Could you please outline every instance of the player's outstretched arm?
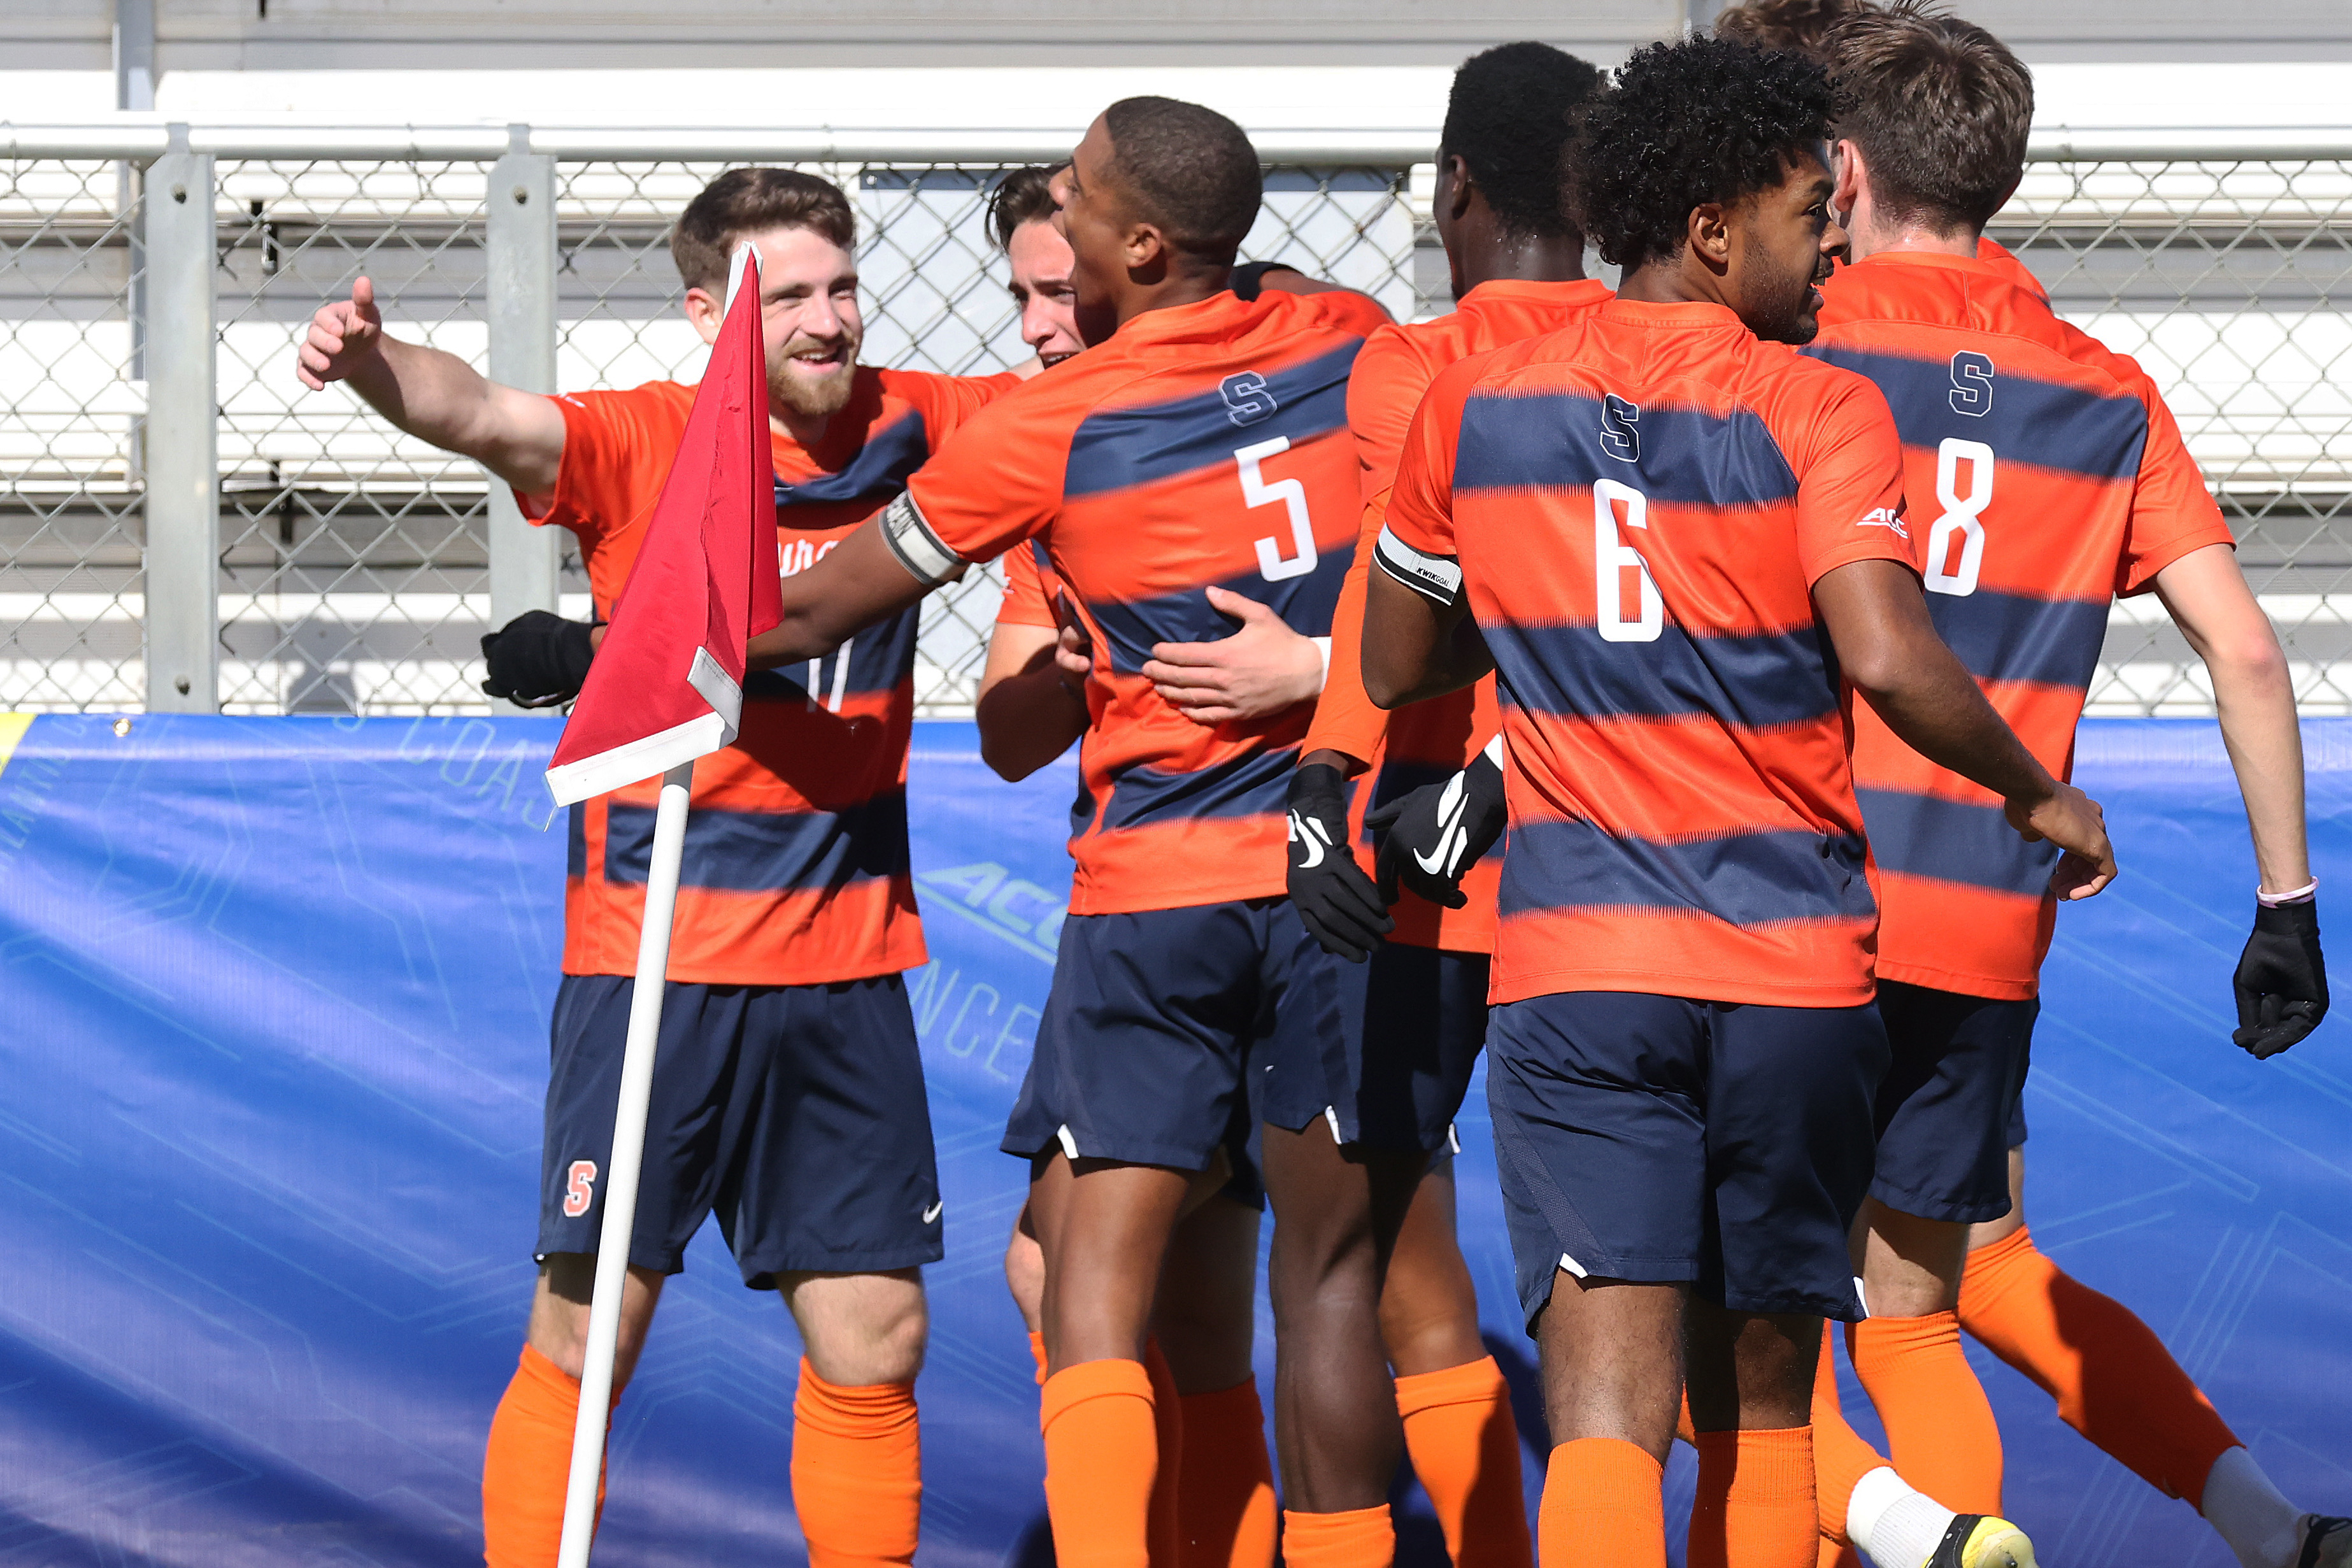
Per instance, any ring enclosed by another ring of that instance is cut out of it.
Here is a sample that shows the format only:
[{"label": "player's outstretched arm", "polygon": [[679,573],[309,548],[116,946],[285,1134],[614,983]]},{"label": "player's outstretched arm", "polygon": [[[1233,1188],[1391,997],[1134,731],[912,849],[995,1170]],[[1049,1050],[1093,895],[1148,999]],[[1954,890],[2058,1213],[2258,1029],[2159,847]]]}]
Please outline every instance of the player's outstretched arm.
[{"label": "player's outstretched arm", "polygon": [[1461,595],[1444,606],[1378,569],[1369,575],[1360,658],[1366,694],[1376,706],[1388,710],[1469,686],[1494,668],[1492,658]]},{"label": "player's outstretched arm", "polygon": [[1930,760],[2002,796],[2010,822],[2029,840],[2049,839],[2066,852],[2052,879],[2061,899],[2087,898],[2105,888],[2116,869],[2100,807],[2080,790],[2053,777],[2017,738],[1934,628],[1918,579],[1907,567],[1884,559],[1866,559],[1832,568],[1814,584],[1813,599],[1844,674],[1900,739]]},{"label": "player's outstretched arm", "polygon": [[2221,733],[2243,796],[2259,868],[2260,895],[2250,936],[2233,980],[2240,1023],[2234,1041],[2260,1059],[2282,1052],[2308,1035],[2326,1014],[2328,998],[2306,838],[2304,763],[2290,671],[2272,625],[2253,595],[2230,547],[2215,543],[2189,552],[2158,571],[2154,587],[2172,617],[2210,672]]},{"label": "player's outstretched arm", "polygon": [[1194,721],[1205,726],[1267,717],[1318,696],[1323,686],[1328,647],[1293,629],[1269,606],[1222,587],[1211,586],[1204,591],[1213,609],[1242,623],[1232,635],[1208,643],[1158,643],[1141,670],[1161,697]]},{"label": "player's outstretched arm", "polygon": [[1076,622],[1051,627],[1001,622],[993,629],[974,706],[982,760],[1003,779],[1017,783],[1060,756],[1086,730],[1090,719],[1083,685],[1090,666],[1090,643]]},{"label": "player's outstretched arm", "polygon": [[959,562],[932,581],[918,577],[884,536],[887,512],[859,526],[811,566],[782,579],[782,616],[776,628],[750,639],[748,668],[768,668],[826,656],[855,634],[919,603],[936,587],[961,575],[965,564]]},{"label": "player's outstretched arm", "polygon": [[490,382],[452,353],[394,338],[385,332],[368,277],[355,280],[350,299],[328,304],[317,312],[298,352],[297,376],[313,391],[341,380],[396,427],[441,449],[469,457],[524,495],[544,496],[553,492],[566,438],[562,415],[548,398]]}]

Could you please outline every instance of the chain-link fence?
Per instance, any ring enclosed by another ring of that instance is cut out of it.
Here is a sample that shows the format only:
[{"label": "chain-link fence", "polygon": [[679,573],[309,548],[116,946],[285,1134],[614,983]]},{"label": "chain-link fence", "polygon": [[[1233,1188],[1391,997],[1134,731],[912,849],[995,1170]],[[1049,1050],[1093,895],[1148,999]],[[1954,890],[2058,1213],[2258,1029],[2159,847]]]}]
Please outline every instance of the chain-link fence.
[{"label": "chain-link fence", "polygon": [[[293,349],[314,310],[369,275],[392,331],[486,365],[493,351],[491,176],[500,138],[477,133],[439,154],[361,155],[331,143],[236,148],[199,161],[213,187],[214,477],[217,490],[216,695],[198,688],[167,703],[244,712],[432,713],[484,710],[477,638],[491,624],[495,515],[481,470],[400,435],[344,388],[308,393],[293,376]],[[1992,231],[2042,278],[2063,314],[2146,364],[2164,389],[2241,542],[2241,556],[2287,644],[2306,712],[2352,712],[2352,401],[2338,373],[2352,367],[2352,148],[2340,158],[2185,155],[2119,160],[2042,153]],[[141,147],[112,160],[26,154],[0,165],[0,709],[114,710],[145,703],[145,525],[147,382],[144,297]],[[695,376],[705,351],[682,314],[666,235],[677,210],[719,169],[751,157],[649,144],[641,157],[610,135],[554,158],[554,275],[524,308],[553,312],[556,384],[571,390]],[[991,372],[1027,357],[983,217],[987,191],[1009,161],[942,145],[934,156],[798,162],[849,190],[857,207],[867,363],[961,374]],[[1446,309],[1444,264],[1426,221],[1428,171],[1399,152],[1270,166],[1265,210],[1244,251],[1368,290],[1402,319]],[[2210,711],[2203,671],[2152,599],[2116,608],[2092,710],[2117,713]],[[923,620],[917,698],[928,714],[966,710],[1001,586],[992,570],[931,600]],[[559,582],[564,613],[586,614],[585,584],[568,549]],[[187,466],[184,441],[157,460]]]}]

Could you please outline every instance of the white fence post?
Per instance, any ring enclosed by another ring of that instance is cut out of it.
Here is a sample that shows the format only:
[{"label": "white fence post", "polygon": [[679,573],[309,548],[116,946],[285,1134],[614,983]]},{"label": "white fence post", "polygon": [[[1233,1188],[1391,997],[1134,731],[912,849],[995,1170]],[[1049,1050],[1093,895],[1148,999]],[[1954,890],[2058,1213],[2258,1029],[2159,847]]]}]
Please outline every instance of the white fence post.
[{"label": "white fence post", "polygon": [[[492,380],[530,391],[555,391],[557,324],[556,303],[557,244],[555,159],[530,153],[528,126],[509,126],[509,151],[493,165],[488,184],[487,231],[488,373]],[[491,629],[530,609],[558,609],[559,543],[555,530],[534,527],[524,520],[509,489],[493,475],[489,480],[488,549]],[[503,711],[522,711],[500,702]]]},{"label": "white fence post", "polygon": [[189,152],[186,125],[170,126],[169,150],[151,165],[146,179],[145,232],[148,409],[145,421],[145,592],[146,707],[152,711],[212,712],[219,707],[219,493],[216,428],[214,155]]}]

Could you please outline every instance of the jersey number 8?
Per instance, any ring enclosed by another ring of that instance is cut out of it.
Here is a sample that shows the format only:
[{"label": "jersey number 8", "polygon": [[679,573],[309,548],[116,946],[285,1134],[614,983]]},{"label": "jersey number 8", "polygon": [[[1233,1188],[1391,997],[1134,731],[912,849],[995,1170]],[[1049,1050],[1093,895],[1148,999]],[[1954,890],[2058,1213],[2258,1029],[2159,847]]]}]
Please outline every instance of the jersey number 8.
[{"label": "jersey number 8", "polygon": [[1287,437],[1277,437],[1236,449],[1234,454],[1246,506],[1252,509],[1281,502],[1287,510],[1293,553],[1285,559],[1276,537],[1261,537],[1254,542],[1259,570],[1267,582],[1279,582],[1308,574],[1316,569],[1318,557],[1304,486],[1296,477],[1268,481],[1260,469],[1263,459],[1290,449]]},{"label": "jersey number 8", "polygon": [[[1995,455],[1987,444],[1953,437],[1944,439],[1938,447],[1936,488],[1942,510],[1927,534],[1925,581],[1927,590],[1953,596],[1969,596],[1977,589],[1985,538],[1981,514],[1993,498]],[[1959,469],[1964,461],[1969,467],[1969,490],[1964,496],[1959,489]]]},{"label": "jersey number 8", "polygon": [[[1600,479],[1594,483],[1594,546],[1597,630],[1602,640],[1614,643],[1657,641],[1663,630],[1663,601],[1641,552],[1624,542],[1620,528],[1646,530],[1646,498],[1642,492],[1616,480]],[[1623,593],[1627,571],[1635,574],[1635,613],[1630,620],[1624,614]]]}]

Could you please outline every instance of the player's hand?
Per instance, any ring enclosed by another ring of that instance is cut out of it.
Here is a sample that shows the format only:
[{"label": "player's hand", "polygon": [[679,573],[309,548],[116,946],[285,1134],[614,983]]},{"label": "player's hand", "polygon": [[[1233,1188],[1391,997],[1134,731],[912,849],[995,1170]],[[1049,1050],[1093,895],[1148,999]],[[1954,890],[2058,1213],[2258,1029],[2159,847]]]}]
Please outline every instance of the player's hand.
[{"label": "player's hand", "polygon": [[2035,804],[2014,798],[2005,804],[2005,814],[2011,825],[2029,842],[2048,840],[2065,851],[2051,877],[2051,889],[2063,901],[2090,898],[2105,889],[2116,876],[2117,865],[2104,826],[2104,812],[2097,803],[2071,784],[2054,781],[2052,794]]},{"label": "player's hand", "polygon": [[1319,694],[1323,680],[1323,654],[1314,640],[1295,631],[1267,605],[1213,585],[1204,590],[1214,609],[1243,623],[1233,635],[1209,643],[1158,643],[1141,670],[1163,698],[1194,721],[1204,726],[1267,717]]},{"label": "player's hand", "polygon": [[362,276],[354,280],[350,300],[327,304],[314,315],[306,337],[298,349],[298,377],[311,390],[323,390],[327,383],[342,380],[380,354],[383,322],[375,304],[371,279]]},{"label": "player's hand", "polygon": [[2233,1032],[2234,1042],[2260,1060],[2288,1049],[2314,1030],[2326,1015],[2329,1003],[2315,900],[2274,907],[2257,906],[2253,928],[2233,978],[2240,1027]]},{"label": "player's hand", "polygon": [[1072,695],[1084,698],[1086,681],[1091,677],[1093,667],[1093,640],[1083,621],[1078,618],[1066,594],[1057,594],[1054,608],[1057,626],[1057,636],[1054,649],[1054,663],[1063,685]]},{"label": "player's hand", "polygon": [[593,658],[596,627],[588,623],[572,622],[544,610],[530,610],[480,640],[488,675],[481,686],[486,694],[533,710],[568,702],[577,696]]},{"label": "player's hand", "polygon": [[1396,902],[1400,885],[1443,907],[1459,909],[1468,901],[1460,888],[1461,878],[1497,842],[1507,823],[1503,773],[1499,766],[1482,752],[1466,768],[1443,782],[1425,785],[1370,813],[1365,826],[1383,835],[1375,861],[1380,895],[1386,903]]},{"label": "player's hand", "polygon": [[1327,951],[1350,962],[1362,962],[1393,926],[1372,883],[1358,863],[1349,843],[1346,781],[1338,769],[1323,763],[1298,767],[1288,790],[1289,897],[1308,931]]}]

